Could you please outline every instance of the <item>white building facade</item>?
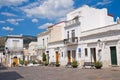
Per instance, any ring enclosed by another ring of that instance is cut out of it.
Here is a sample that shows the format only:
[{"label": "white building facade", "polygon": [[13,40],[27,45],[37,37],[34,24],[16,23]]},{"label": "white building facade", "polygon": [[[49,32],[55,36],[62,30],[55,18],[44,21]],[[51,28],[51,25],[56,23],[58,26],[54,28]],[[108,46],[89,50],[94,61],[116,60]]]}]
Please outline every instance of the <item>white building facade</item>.
[{"label": "white building facade", "polygon": [[7,60],[7,65],[10,66],[12,66],[10,65],[14,62],[16,62],[17,66],[19,63],[19,58],[23,59],[23,40],[22,35],[8,35],[6,41],[5,46],[6,60],[7,58],[6,62]]},{"label": "white building facade", "polygon": [[79,17],[77,16],[71,20],[66,21],[66,24],[64,28],[65,32],[63,33],[65,34],[64,37],[64,44],[65,52],[64,50],[65,59],[64,59],[66,63],[67,64],[71,64],[72,61],[77,60],[78,60],[78,57],[76,56],[79,56],[78,49],[78,43],[80,32],[80,26]]},{"label": "white building facade", "polygon": [[38,56],[37,49],[36,51],[37,42],[31,42],[29,43],[28,54],[28,60],[31,61],[36,60]]},{"label": "white building facade", "polygon": [[119,47],[120,45],[120,24],[112,24],[114,25],[110,25],[95,29],[84,32],[81,33],[80,41],[82,48],[81,46],[82,52],[81,51],[82,56],[81,63],[82,61],[85,62],[91,62],[102,61],[103,65],[103,67],[107,67],[115,65],[118,66],[120,65],[120,53],[119,55],[120,51]]},{"label": "white building facade", "polygon": [[45,32],[38,34],[37,41],[37,45],[35,49],[36,50],[38,55],[38,59],[42,61],[42,56],[44,52],[47,56],[47,60],[49,60],[49,56],[48,52],[49,54],[48,48],[49,34],[49,30],[46,30]]},{"label": "white building facade", "polygon": [[[39,34],[43,36],[41,36],[39,38],[39,43],[43,43],[44,42],[43,37],[48,36],[50,40],[46,40],[47,46],[46,50],[47,50],[49,58],[49,62],[55,62],[59,61],[61,65],[65,65],[72,62],[72,61],[77,60],[79,64],[79,66],[82,66],[84,62],[91,62],[102,61],[103,63],[103,67],[108,67],[114,65],[120,66],[120,50],[119,52],[120,44],[120,23],[119,25],[120,20],[117,20],[117,22],[114,22],[114,19],[112,15],[108,14],[107,10],[106,8],[100,9],[93,8],[86,5],[85,5],[67,14],[67,21],[65,21],[61,23],[48,27],[49,33],[45,35],[44,36],[43,33]],[[43,47],[43,44],[42,45]]]},{"label": "white building facade", "polygon": [[64,40],[63,42],[64,38],[64,31],[65,21],[61,21],[63,22],[56,23],[56,24],[49,27],[48,29],[50,30],[49,37],[50,37],[49,40],[48,44],[49,56],[49,63],[54,62],[59,62],[61,64],[65,64],[64,55],[64,48],[65,50],[64,45]]},{"label": "white building facade", "polygon": [[64,27],[65,31],[65,37],[64,42],[66,47],[64,48],[66,48],[65,55],[67,55],[67,59],[68,61],[66,62],[70,63],[75,60],[77,60],[80,64],[81,66],[82,64],[82,54],[81,56],[82,52],[82,48],[83,46],[81,44],[81,39],[80,41],[81,34],[82,32],[98,28],[102,27],[109,24],[109,25],[114,23],[113,18],[114,17],[108,16],[107,11],[106,9],[97,9],[90,7],[86,5],[85,6],[81,6],[83,7],[77,9],[72,12],[68,13],[67,16],[66,26]]}]

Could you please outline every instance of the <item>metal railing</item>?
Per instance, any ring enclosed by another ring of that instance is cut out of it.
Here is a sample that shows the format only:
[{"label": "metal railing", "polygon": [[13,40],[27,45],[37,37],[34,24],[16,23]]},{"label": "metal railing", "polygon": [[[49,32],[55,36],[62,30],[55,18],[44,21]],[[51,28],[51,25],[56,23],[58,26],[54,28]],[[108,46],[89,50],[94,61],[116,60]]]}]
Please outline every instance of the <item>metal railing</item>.
[{"label": "metal railing", "polygon": [[78,37],[71,37],[73,38],[65,39],[64,40],[64,44],[77,44],[78,42]]},{"label": "metal railing", "polygon": [[66,26],[65,27],[71,26],[76,24],[80,24],[79,20],[78,19],[74,19],[66,22]]}]

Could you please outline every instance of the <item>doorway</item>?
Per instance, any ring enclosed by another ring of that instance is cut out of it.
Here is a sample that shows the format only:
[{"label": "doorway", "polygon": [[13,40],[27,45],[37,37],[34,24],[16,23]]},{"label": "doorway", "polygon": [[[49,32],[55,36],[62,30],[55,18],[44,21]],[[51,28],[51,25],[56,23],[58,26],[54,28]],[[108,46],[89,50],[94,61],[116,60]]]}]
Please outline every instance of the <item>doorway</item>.
[{"label": "doorway", "polygon": [[15,66],[18,65],[18,59],[16,55],[15,57],[14,57],[12,62],[15,63]]},{"label": "doorway", "polygon": [[71,63],[71,55],[69,50],[68,53],[68,63]]},{"label": "doorway", "polygon": [[59,55],[57,50],[56,52],[56,62],[60,61],[59,60]]},{"label": "doorway", "polygon": [[111,64],[113,65],[117,65],[117,59],[116,48],[117,47],[113,46],[111,47],[110,47],[111,59]]},{"label": "doorway", "polygon": [[96,62],[96,48],[90,48],[91,54],[91,62],[94,62],[92,61]]}]

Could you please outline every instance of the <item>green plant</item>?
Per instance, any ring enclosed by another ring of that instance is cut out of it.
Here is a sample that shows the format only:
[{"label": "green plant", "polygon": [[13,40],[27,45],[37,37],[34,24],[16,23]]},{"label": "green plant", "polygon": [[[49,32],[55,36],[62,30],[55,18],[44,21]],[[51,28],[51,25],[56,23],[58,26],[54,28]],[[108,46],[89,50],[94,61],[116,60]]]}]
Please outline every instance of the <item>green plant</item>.
[{"label": "green plant", "polygon": [[77,61],[73,61],[72,63],[72,67],[75,68],[77,68],[78,64],[78,62]]},{"label": "green plant", "polygon": [[47,54],[43,53],[42,58],[43,62],[46,61],[46,55]]},{"label": "green plant", "polygon": [[97,69],[101,69],[102,65],[102,62],[98,61],[96,62],[95,63],[95,68]]},{"label": "green plant", "polygon": [[19,62],[22,66],[24,63],[24,61],[19,58]]},{"label": "green plant", "polygon": [[37,63],[35,60],[31,62],[34,64],[38,64]]},{"label": "green plant", "polygon": [[59,67],[60,65],[59,61],[57,61],[55,65],[57,66],[55,67]]}]

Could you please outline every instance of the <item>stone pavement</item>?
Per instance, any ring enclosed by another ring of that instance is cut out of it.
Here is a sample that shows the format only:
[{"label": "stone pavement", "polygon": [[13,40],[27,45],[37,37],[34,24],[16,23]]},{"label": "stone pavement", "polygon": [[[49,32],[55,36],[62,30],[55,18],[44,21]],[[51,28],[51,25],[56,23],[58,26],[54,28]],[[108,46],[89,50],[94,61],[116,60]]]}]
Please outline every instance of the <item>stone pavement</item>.
[{"label": "stone pavement", "polygon": [[72,68],[58,67],[53,67],[39,66],[35,66],[33,67],[16,67],[4,69],[0,69],[0,80],[120,80],[120,68],[105,68],[100,70],[92,69],[87,69],[75,68],[77,69]]}]

